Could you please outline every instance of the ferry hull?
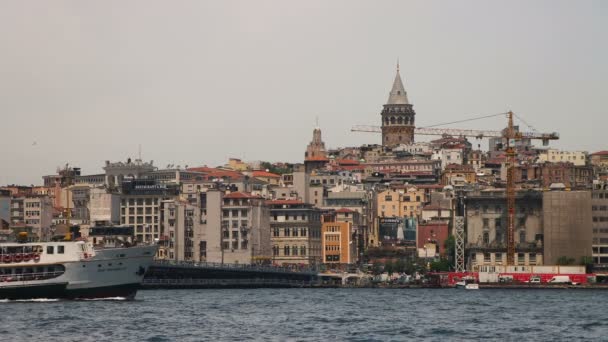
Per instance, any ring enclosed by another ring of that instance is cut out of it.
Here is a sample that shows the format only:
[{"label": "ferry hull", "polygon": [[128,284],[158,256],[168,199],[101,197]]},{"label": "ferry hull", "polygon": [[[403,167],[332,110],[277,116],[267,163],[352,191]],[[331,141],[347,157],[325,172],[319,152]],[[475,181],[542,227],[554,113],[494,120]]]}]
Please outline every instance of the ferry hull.
[{"label": "ferry hull", "polygon": [[0,299],[7,300],[16,300],[39,299],[44,298],[49,299],[64,298],[66,294],[66,287],[67,283],[57,283],[55,284],[40,284],[12,286],[7,286],[0,288]]},{"label": "ferry hull", "polygon": [[90,288],[70,290],[66,290],[65,298],[70,299],[86,299],[107,298],[120,297],[125,298],[130,300],[134,299],[138,289],[141,287],[141,283],[133,283],[131,284],[126,284],[111,286]]}]

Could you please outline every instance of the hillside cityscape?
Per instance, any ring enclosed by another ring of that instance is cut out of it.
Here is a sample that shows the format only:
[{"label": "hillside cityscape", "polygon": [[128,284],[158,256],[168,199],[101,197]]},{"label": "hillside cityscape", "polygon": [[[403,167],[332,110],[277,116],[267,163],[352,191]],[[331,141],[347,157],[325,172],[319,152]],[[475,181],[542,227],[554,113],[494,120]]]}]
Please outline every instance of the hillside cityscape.
[{"label": "hillside cityscape", "polygon": [[[309,145],[302,144],[303,155],[299,163],[250,161],[227,157],[227,164],[219,166],[159,166],[138,156],[123,160],[100,161],[100,173],[82,175],[77,159],[41,177],[41,185],[6,184],[0,187],[0,241],[12,241],[25,232],[29,241],[47,241],[68,236],[101,245],[120,239],[134,243],[158,243],[160,247],[155,259],[188,262],[322,268],[329,270],[347,270],[379,267],[385,270],[411,273],[419,271],[478,271],[485,267],[505,266],[582,265],[596,272],[608,269],[608,151],[567,151],[550,148],[550,141],[560,138],[557,133],[528,132],[516,113],[504,113],[504,130],[484,131],[416,127],[416,114],[398,68],[386,102],[378,113],[379,127],[354,127],[355,131],[378,133],[370,138],[382,143],[332,149],[325,148],[321,127],[314,127]],[[480,145],[479,138],[488,138],[487,150]],[[427,142],[416,141],[422,135],[433,137]]]}]

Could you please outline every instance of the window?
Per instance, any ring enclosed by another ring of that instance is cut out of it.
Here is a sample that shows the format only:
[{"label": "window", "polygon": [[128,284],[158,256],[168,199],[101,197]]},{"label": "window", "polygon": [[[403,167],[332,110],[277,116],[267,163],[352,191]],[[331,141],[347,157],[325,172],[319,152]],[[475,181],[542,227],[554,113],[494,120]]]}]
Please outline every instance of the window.
[{"label": "window", "polygon": [[[293,236],[296,237],[298,236],[298,228],[294,228],[293,231]],[[295,246],[294,247],[295,249]]]},{"label": "window", "polygon": [[303,236],[307,236],[307,228],[301,228],[301,232],[300,230],[301,236],[305,237]]},{"label": "window", "polygon": [[284,236],[289,237],[291,232],[290,228],[284,228]]},{"label": "window", "polygon": [[273,256],[278,256],[279,254],[279,247],[275,245],[274,247],[273,245]]},{"label": "window", "polygon": [[300,255],[305,256],[306,254],[306,246],[301,246],[300,249]]},{"label": "window", "polygon": [[483,220],[483,228],[489,228],[489,219],[485,218]]},{"label": "window", "polygon": [[502,253],[495,253],[495,262],[498,263],[502,263]]},{"label": "window", "polygon": [[59,245],[57,249],[57,253],[60,254],[64,254],[64,247],[63,245]]},{"label": "window", "polygon": [[489,244],[489,234],[488,232],[484,232],[483,235],[483,243],[485,244]]},{"label": "window", "polygon": [[280,232],[279,228],[274,228],[273,231],[273,235],[274,237],[278,237],[280,233],[278,232]]},{"label": "window", "polygon": [[292,246],[292,255],[297,256],[298,254],[298,247],[296,246]]},{"label": "window", "polygon": [[54,254],[54,246],[47,246],[47,254]]},{"label": "window", "polygon": [[523,231],[520,231],[519,235],[520,243],[525,243],[526,241],[526,235],[525,231],[521,230]]},{"label": "window", "polygon": [[290,254],[290,247],[288,246],[284,246],[284,254],[285,256],[289,256]]}]

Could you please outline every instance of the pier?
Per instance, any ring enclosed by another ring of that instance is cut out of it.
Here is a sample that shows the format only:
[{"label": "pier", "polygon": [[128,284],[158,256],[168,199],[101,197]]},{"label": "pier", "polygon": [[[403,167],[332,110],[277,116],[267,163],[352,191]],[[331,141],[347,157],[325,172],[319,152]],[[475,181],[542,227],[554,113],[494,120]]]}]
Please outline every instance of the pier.
[{"label": "pier", "polygon": [[288,267],[236,264],[196,262],[157,261],[149,268],[142,284],[143,288],[248,288],[271,287],[313,287],[319,284],[318,270],[314,268]]}]

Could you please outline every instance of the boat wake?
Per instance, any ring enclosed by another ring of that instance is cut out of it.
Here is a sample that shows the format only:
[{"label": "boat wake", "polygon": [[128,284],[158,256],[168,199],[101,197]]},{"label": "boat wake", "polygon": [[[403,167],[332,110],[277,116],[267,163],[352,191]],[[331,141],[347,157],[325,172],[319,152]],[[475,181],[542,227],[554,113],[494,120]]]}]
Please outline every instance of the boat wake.
[{"label": "boat wake", "polygon": [[129,300],[128,298],[124,297],[107,297],[105,298],[87,298],[79,299],[77,300],[88,301],[125,301]]},{"label": "boat wake", "polygon": [[56,302],[60,300],[61,299],[53,298],[33,298],[31,299],[17,299],[13,300],[9,299],[0,299],[0,303],[20,302]]}]

